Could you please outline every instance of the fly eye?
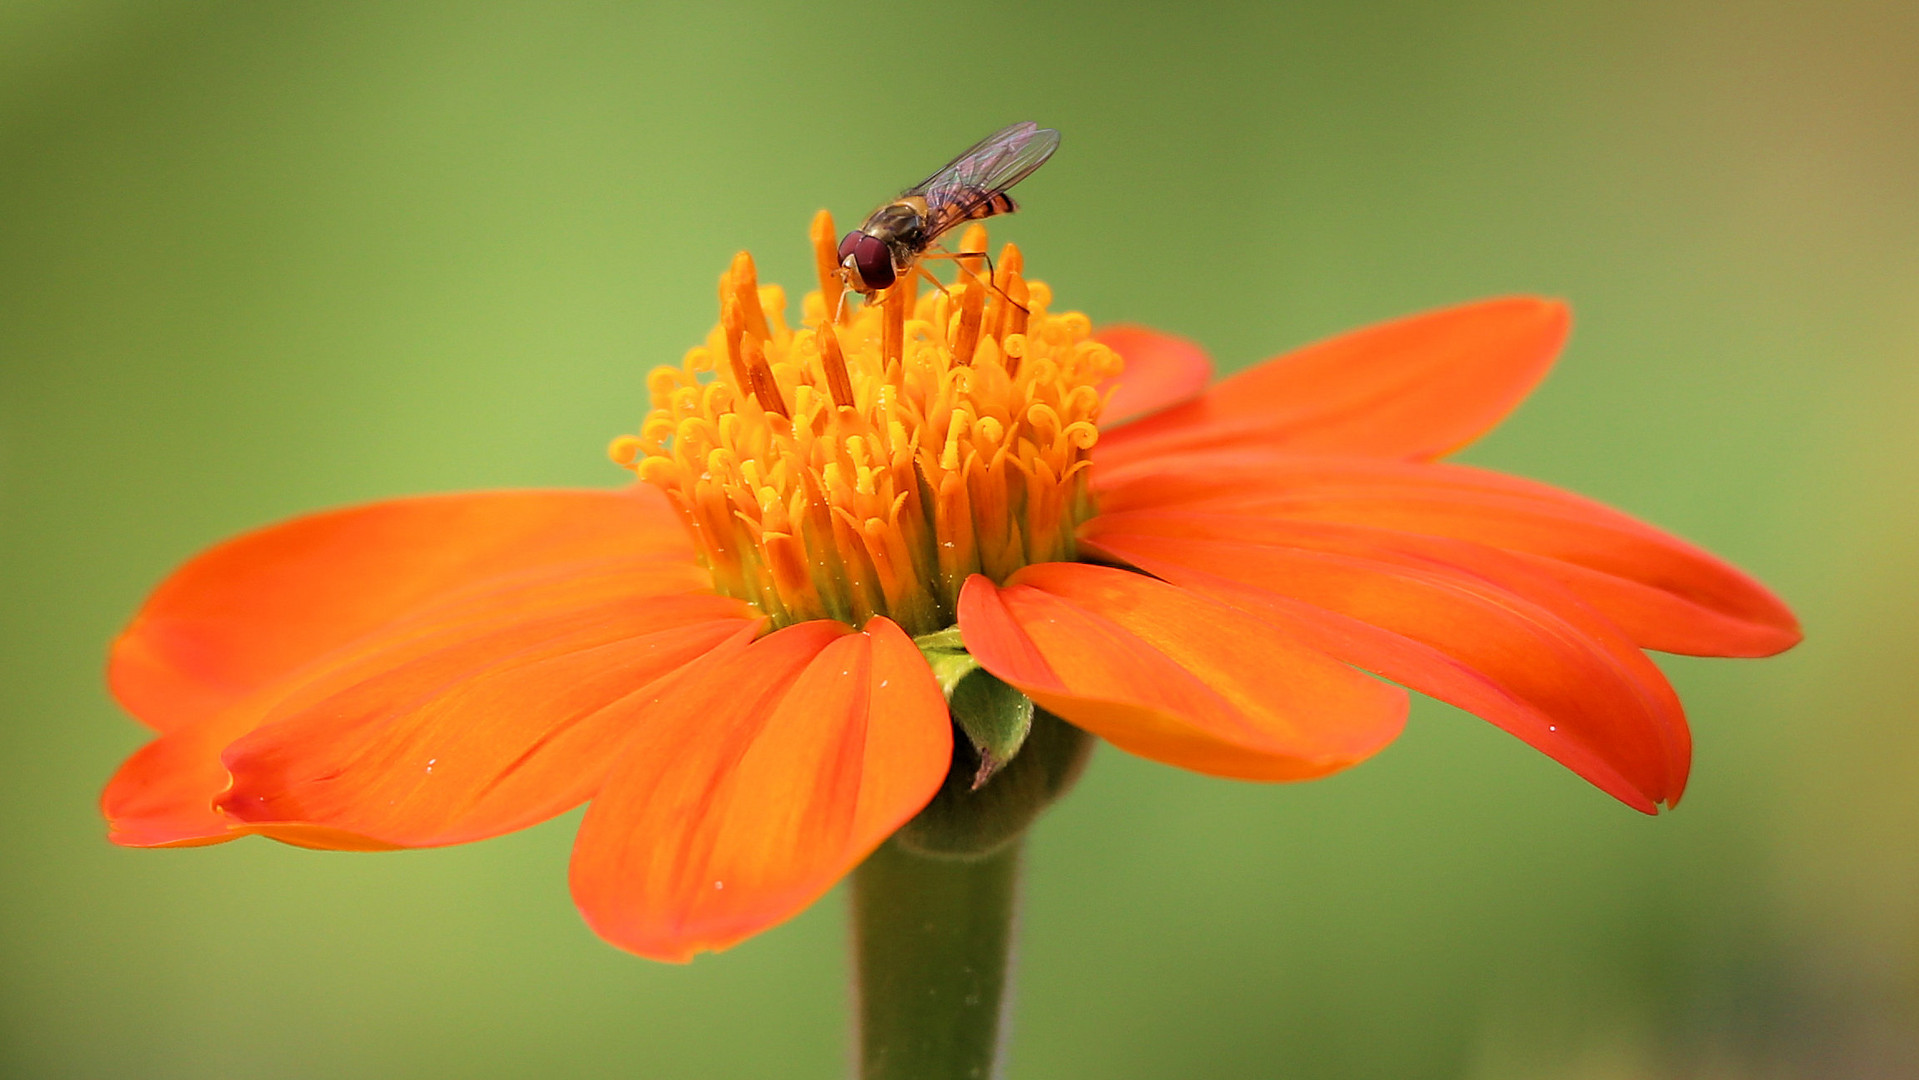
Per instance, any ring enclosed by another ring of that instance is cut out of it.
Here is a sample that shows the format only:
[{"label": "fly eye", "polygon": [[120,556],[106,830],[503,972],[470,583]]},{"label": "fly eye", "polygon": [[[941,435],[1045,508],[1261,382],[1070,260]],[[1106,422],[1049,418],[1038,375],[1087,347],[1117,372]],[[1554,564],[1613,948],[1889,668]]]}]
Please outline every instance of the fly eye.
[{"label": "fly eye", "polygon": [[838,248],[838,260],[842,265],[849,256],[853,254],[859,240],[865,235],[860,232],[854,231],[848,233],[840,242]]},{"label": "fly eye", "polygon": [[[862,233],[856,233],[847,238],[852,241],[850,252],[855,261],[855,265],[862,280],[871,289],[883,289],[892,285],[896,277],[890,250],[884,242],[875,237]],[[848,244],[843,241],[841,247],[842,261],[849,252]]]}]

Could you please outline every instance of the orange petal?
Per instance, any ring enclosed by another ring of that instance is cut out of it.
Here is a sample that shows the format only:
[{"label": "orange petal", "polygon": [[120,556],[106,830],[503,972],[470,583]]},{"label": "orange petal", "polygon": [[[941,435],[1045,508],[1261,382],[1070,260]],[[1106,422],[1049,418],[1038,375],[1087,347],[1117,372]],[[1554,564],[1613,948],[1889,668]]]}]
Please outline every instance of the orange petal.
[{"label": "orange petal", "polygon": [[1083,539],[1087,548],[1295,630],[1334,656],[1475,713],[1530,743],[1621,800],[1646,812],[1678,798],[1689,766],[1690,742],[1679,701],[1660,671],[1612,623],[1558,582],[1513,555],[1470,543],[1329,525],[1249,520],[1220,515],[1144,511],[1098,519]]},{"label": "orange petal", "polygon": [[121,765],[102,794],[100,810],[109,823],[109,838],[116,844],[133,847],[195,846],[222,842],[246,834],[213,807],[215,797],[226,787],[229,777],[219,755],[226,745],[250,728],[250,718],[233,718],[218,713],[181,725],[142,746]]},{"label": "orange petal", "polygon": [[1113,349],[1125,361],[1122,373],[1101,383],[1100,394],[1108,395],[1099,423],[1106,430],[1200,396],[1212,378],[1212,364],[1203,350],[1191,341],[1135,325],[1113,325],[1098,330],[1092,339]]},{"label": "orange petal", "polygon": [[1102,511],[1173,509],[1292,521],[1314,521],[1364,526],[1382,531],[1452,537],[1514,552],[1555,578],[1603,612],[1643,648],[1703,656],[1765,656],[1787,649],[1801,639],[1798,623],[1786,605],[1754,579],[1702,549],[1594,501],[1540,483],[1464,466],[1273,453],[1217,451],[1169,456],[1093,472],[1093,485]]},{"label": "orange petal", "polygon": [[877,617],[860,634],[830,620],[797,624],[768,635],[737,654],[711,658],[636,719],[636,734],[584,818],[570,870],[574,900],[597,933],[622,948],[660,960],[685,961],[698,951],[722,949],[799,913],[930,801],[949,768],[953,733],[943,697],[918,649],[893,622]]},{"label": "orange petal", "polygon": [[1435,458],[1469,443],[1494,426],[1526,396],[1550,367],[1569,332],[1570,312],[1560,301],[1514,296],[1446,308],[1372,326],[1311,345],[1225,379],[1197,399],[1102,437],[1096,455],[1101,464],[1115,464],[1182,450],[1234,446],[1417,459]]},{"label": "orange petal", "polygon": [[[109,823],[109,840],[127,847],[187,847],[219,843],[247,835],[252,831],[216,810],[215,799],[228,784],[229,776],[219,757],[222,748],[249,729],[253,717],[238,709],[200,719],[157,737],[130,756],[111,779],[102,795],[101,808]],[[376,850],[392,847],[367,839],[310,826],[288,832],[282,839],[302,846],[349,850]]]},{"label": "orange petal", "polygon": [[[617,700],[717,641],[752,625],[744,604],[710,594],[694,564],[643,556],[542,568],[513,577],[498,577],[318,657],[217,712],[169,731],[134,755],[109,785],[102,802],[117,842],[140,846],[209,843],[254,831],[310,846],[384,847],[465,839],[536,821],[585,799],[599,774],[584,764],[594,753],[584,740],[609,725],[589,707]],[[450,755],[445,781],[424,771],[443,745]],[[245,774],[236,793],[223,750]],[[229,747],[258,728],[258,739]],[[353,795],[378,802],[349,805]]]},{"label": "orange petal", "polygon": [[522,828],[573,808],[596,792],[641,712],[659,697],[675,672],[734,638],[743,647],[756,625],[734,601],[709,594],[626,598],[537,617],[522,612],[515,622],[415,655],[408,635],[352,661],[364,677],[323,698],[271,713],[266,724],[227,748],[223,758],[234,782],[217,804],[227,814],[276,836],[275,823],[312,824],[398,846],[426,846],[470,841]]},{"label": "orange petal", "polygon": [[226,541],[189,560],[155,591],[113,647],[109,676],[114,694],[134,716],[164,732],[212,715],[295,668],[411,610],[497,574],[642,553],[693,562],[693,551],[677,516],[657,491],[642,486],[620,491],[530,491],[479,493],[394,500],[305,516]]},{"label": "orange petal", "polygon": [[1357,763],[1382,749],[1403,727],[1407,702],[1404,693],[1360,674],[1265,621],[1144,575],[1086,564],[1029,564],[998,587],[982,575],[968,579],[959,604],[960,624],[967,648],[986,669],[1025,692],[1043,707],[1133,753],[1200,772],[1243,779],[1292,780],[1321,776]]}]

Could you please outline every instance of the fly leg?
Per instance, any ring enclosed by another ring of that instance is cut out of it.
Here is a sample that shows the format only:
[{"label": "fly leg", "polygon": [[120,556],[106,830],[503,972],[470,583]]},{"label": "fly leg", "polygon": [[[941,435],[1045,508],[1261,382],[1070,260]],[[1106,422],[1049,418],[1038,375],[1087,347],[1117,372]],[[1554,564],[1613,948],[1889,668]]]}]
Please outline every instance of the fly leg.
[{"label": "fly leg", "polygon": [[[935,250],[930,250],[922,255],[922,259],[934,259],[953,260],[957,265],[960,273],[975,280],[980,280],[987,288],[1023,313],[1030,314],[1029,310],[1010,296],[992,280],[996,275],[996,268],[990,255],[985,252],[953,252],[942,247]],[[988,274],[982,279],[966,266],[967,260],[978,258],[986,263]],[[937,280],[922,267],[918,270],[939,287]],[[946,290],[940,286],[941,293],[946,294]]]}]

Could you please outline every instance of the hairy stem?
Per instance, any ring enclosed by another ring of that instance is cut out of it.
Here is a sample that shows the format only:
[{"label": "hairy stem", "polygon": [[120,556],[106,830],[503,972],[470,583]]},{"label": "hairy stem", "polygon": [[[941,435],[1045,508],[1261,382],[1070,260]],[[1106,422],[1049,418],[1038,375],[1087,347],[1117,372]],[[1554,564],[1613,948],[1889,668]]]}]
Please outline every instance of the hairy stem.
[{"label": "hairy stem", "polygon": [[859,1078],[868,1080],[982,1080],[994,1076],[1004,1033],[1022,842],[1016,840],[975,858],[929,857],[894,841],[882,846],[853,876],[852,902],[859,1009]]}]

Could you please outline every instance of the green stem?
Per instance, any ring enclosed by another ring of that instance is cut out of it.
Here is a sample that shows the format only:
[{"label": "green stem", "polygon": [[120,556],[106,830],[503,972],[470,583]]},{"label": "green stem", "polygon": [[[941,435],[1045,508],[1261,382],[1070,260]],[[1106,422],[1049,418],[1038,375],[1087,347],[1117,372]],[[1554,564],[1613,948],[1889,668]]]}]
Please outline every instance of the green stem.
[{"label": "green stem", "polygon": [[968,860],[919,854],[893,840],[876,851],[853,876],[852,902],[859,1001],[860,1080],[985,1080],[993,1075],[1001,1046],[1020,864],[1020,841],[1009,842],[992,853]]}]

